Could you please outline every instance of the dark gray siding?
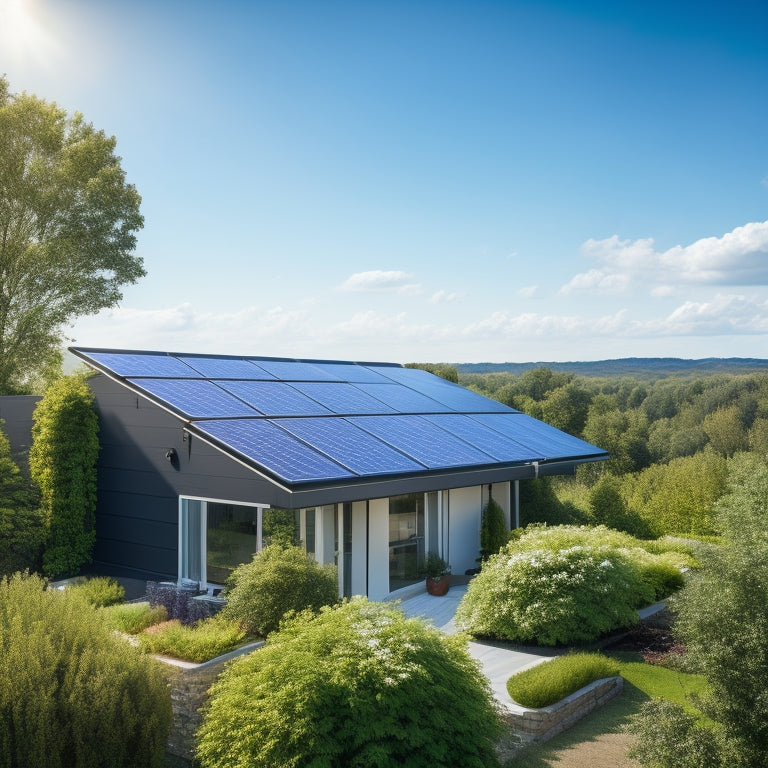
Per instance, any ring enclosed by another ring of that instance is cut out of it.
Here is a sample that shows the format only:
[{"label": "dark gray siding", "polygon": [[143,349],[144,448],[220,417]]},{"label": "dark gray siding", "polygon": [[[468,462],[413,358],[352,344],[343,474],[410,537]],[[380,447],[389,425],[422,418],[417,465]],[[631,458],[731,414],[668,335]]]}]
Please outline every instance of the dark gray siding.
[{"label": "dark gray siding", "polygon": [[[183,495],[279,505],[278,489],[255,473],[208,445],[184,432],[182,420],[138,396],[102,374],[89,379],[99,417],[101,447],[98,464],[97,540],[93,565],[105,572],[115,572],[149,578],[175,578],[177,573],[178,526],[178,496]],[[170,448],[176,450],[176,460],[172,462],[165,457]]]},{"label": "dark gray siding", "polygon": [[35,407],[41,397],[32,395],[22,395],[18,396],[0,396],[0,417],[3,421],[2,429],[10,443],[12,454],[18,454],[27,453],[31,444],[32,415]]}]

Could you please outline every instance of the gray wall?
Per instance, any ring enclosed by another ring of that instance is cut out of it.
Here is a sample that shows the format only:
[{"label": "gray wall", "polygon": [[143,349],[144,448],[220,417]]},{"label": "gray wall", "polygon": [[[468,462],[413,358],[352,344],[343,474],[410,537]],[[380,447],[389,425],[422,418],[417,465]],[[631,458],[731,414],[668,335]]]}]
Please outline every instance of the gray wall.
[{"label": "gray wall", "polygon": [[32,415],[37,402],[42,398],[34,395],[21,395],[17,396],[0,396],[0,418],[4,423],[2,427],[4,433],[9,440],[12,454],[28,453],[31,442]]}]

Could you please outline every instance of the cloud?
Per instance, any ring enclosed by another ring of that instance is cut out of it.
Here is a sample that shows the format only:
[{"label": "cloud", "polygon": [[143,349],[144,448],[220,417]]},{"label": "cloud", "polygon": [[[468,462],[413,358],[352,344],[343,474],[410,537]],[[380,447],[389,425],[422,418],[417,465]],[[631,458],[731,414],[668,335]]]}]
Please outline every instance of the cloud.
[{"label": "cloud", "polygon": [[352,274],[339,286],[339,290],[351,292],[365,292],[394,293],[412,295],[421,293],[421,285],[409,281],[411,277],[407,272],[395,270],[390,271],[374,270]]},{"label": "cloud", "polygon": [[678,245],[665,251],[656,251],[653,239],[621,240],[617,235],[601,240],[589,239],[582,247],[582,254],[598,263],[597,267],[576,275],[560,289],[559,294],[584,293],[617,294],[626,293],[643,284],[653,296],[670,296],[680,287],[694,285],[725,286],[741,286],[768,285],[768,221],[749,223],[719,237],[702,238],[687,246]]},{"label": "cloud", "polygon": [[430,299],[430,303],[435,304],[441,304],[450,303],[454,301],[458,298],[459,294],[455,292],[448,292],[441,289],[433,294]]},{"label": "cloud", "polygon": [[533,285],[520,288],[516,293],[517,296],[521,298],[529,298],[533,297],[536,293],[539,287],[538,285]]}]

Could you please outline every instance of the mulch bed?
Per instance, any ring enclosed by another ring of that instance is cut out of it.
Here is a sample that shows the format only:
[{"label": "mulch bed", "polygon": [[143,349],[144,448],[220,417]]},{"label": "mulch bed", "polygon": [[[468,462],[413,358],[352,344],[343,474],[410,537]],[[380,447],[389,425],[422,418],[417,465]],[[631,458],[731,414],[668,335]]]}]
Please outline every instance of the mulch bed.
[{"label": "mulch bed", "polygon": [[667,664],[670,656],[679,657],[685,653],[685,648],[676,641],[671,632],[671,615],[665,610],[655,616],[651,620],[647,620],[633,628],[614,643],[607,646],[606,650],[621,652],[639,653],[647,663],[663,665]]}]

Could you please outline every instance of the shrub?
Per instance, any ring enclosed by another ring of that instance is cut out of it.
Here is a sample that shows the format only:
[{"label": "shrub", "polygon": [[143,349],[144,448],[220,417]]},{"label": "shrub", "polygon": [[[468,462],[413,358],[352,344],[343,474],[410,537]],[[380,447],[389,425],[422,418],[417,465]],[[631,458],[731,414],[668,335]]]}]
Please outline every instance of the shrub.
[{"label": "shrub", "polygon": [[139,635],[140,646],[148,652],[164,655],[192,662],[201,662],[209,660],[237,648],[244,640],[246,633],[238,622],[234,622],[218,616],[203,620],[193,625],[185,625],[177,620],[170,621],[158,626],[155,631],[151,628]]},{"label": "shrub", "polygon": [[497,553],[510,539],[503,508],[491,497],[482,512],[480,535],[481,560],[485,561],[489,556]]},{"label": "shrub", "polygon": [[45,532],[43,519],[39,511],[21,508],[12,509],[0,508],[0,576],[28,570],[34,572],[40,569]]},{"label": "shrub", "polygon": [[165,744],[171,721],[171,705],[166,681],[157,664],[114,636],[102,619],[100,614],[74,590],[46,590],[43,579],[18,575],[0,582],[0,713],[0,767],[5,768],[28,768],[35,765],[50,768],[89,768],[108,765],[112,768],[163,766]]},{"label": "shrub", "polygon": [[418,619],[407,618],[396,605],[358,598],[314,614],[308,611],[285,621],[279,632],[271,634],[264,648],[231,664],[211,689],[211,695],[198,736],[197,757],[204,768],[222,768],[235,765],[283,767],[321,765],[326,768],[410,766],[414,768],[481,768],[498,765],[493,748],[501,727],[489,686],[467,649],[462,635],[447,636]]},{"label": "shrub", "polygon": [[96,464],[99,449],[97,416],[93,408],[93,396],[82,376],[62,377],[51,385],[35,408],[32,432],[33,441],[29,456],[29,461],[32,478],[40,488],[43,509],[47,527],[47,540],[43,558],[44,571],[50,576],[75,575],[90,559],[95,540]]},{"label": "shrub", "polygon": [[507,689],[512,699],[521,706],[532,708],[539,708],[552,705],[594,681],[619,675],[619,664],[600,653],[570,653],[521,671],[508,679]]},{"label": "shrub", "polygon": [[575,546],[555,552],[546,550],[516,551],[514,542],[486,562],[481,572],[470,583],[456,613],[456,625],[474,634],[522,643],[553,645],[595,640],[603,634],[638,621],[636,607],[653,602],[654,592],[640,578],[638,570],[624,554],[607,547]]},{"label": "shrub", "polygon": [[240,565],[233,572],[227,583],[227,603],[222,612],[228,618],[241,623],[250,635],[264,636],[277,629],[283,616],[290,611],[298,612],[307,609],[318,610],[323,606],[338,602],[338,584],[336,567],[331,565],[320,565],[299,547],[271,545],[255,555],[251,562]]},{"label": "shrub", "polygon": [[716,768],[725,765],[715,731],[701,723],[699,718],[687,713],[680,704],[657,699],[644,703],[639,713],[631,717],[626,730],[635,736],[636,740],[629,750],[629,756],[635,758],[641,765],[656,768]]},{"label": "shrub", "polygon": [[193,599],[193,593],[176,585],[159,582],[148,582],[146,591],[149,603],[152,607],[162,606],[165,610],[169,620],[178,620],[183,624],[188,625],[209,617],[211,613],[210,606],[205,602]]},{"label": "shrub", "polygon": [[69,588],[77,590],[83,598],[92,605],[96,607],[102,607],[114,605],[122,602],[125,597],[125,589],[114,579],[107,577],[92,577]]},{"label": "shrub", "polygon": [[168,618],[166,609],[160,605],[153,607],[147,602],[127,603],[113,605],[103,609],[103,614],[109,626],[114,630],[135,636],[148,627],[164,621]]}]

